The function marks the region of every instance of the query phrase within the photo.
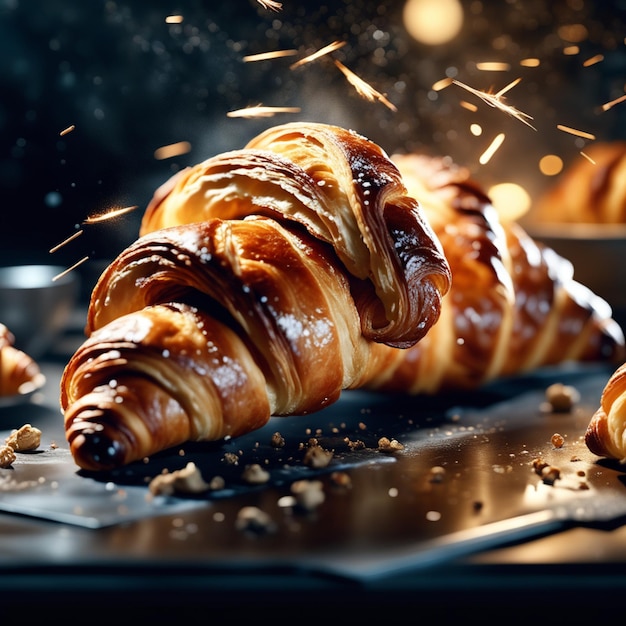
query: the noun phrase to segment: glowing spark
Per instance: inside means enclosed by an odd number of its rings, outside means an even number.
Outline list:
[[[83,234],[83,230],[79,230],[58,244],[52,247],[49,251],[49,253],[53,253],[65,245],[69,243]]]
[[[596,163],[594,159],[593,159],[588,155],[582,151],[580,151],[581,156],[582,156],[595,166],[596,164]]]
[[[367,83],[338,61],[335,59],[335,64],[345,76],[350,84],[355,87],[357,93],[370,101],[377,100],[381,102],[391,110],[395,112],[397,109],[384,95],[377,91]]]
[[[227,116],[232,118],[245,117],[243,118],[266,117],[270,117],[278,113],[297,113],[302,110],[298,107],[275,107],[258,105],[228,112]]]
[[[563,50],[563,54],[569,56],[573,56],[579,53],[580,50],[579,47],[575,45],[570,45],[572,46],[566,46]]]
[[[154,151],[154,158],[158,160],[162,160],[188,153],[191,149],[191,144],[187,141],[182,141],[160,147]]]
[[[452,78],[444,78],[434,83],[431,88],[434,91],[439,91],[447,87],[452,84],[453,80]]]
[[[104,213],[90,216],[84,220],[83,224],[92,224],[106,221],[120,216],[130,212],[137,209],[139,207],[136,205],[122,208],[113,209]]]
[[[257,1],[263,8],[271,10],[278,12],[282,9],[282,3],[271,0],[257,0]]]
[[[323,56],[333,52],[337,50],[346,45],[346,41],[336,41],[322,48],[310,55],[301,59],[290,66],[292,70],[302,65],[313,61]]]
[[[478,110],[478,107],[472,103],[466,102],[468,101],[460,100],[460,105],[470,111],[475,112]]]
[[[612,101],[608,102],[603,105],[602,106],[602,110],[605,111],[609,110],[609,109],[618,104],[626,100],[626,94],[619,97]]]
[[[505,138],[505,134],[500,132],[494,139],[488,147],[479,158],[479,164],[484,165],[489,162],[489,161],[502,144]]]
[[[288,56],[293,56],[297,54],[297,50],[293,49],[289,49],[285,50],[282,50],[267,52],[244,56],[243,59],[244,62],[252,62],[271,59],[280,58]]]
[[[475,64],[477,69],[483,71],[510,71],[510,66],[508,63],[496,62],[479,62]]]
[[[71,132],[75,129],[75,125],[70,125],[59,133],[61,137],[62,136],[66,135]]]
[[[184,19],[182,15],[170,15],[165,18],[165,22],[169,24],[177,24],[182,23]]]
[[[526,58],[528,59],[523,59],[520,61],[520,65],[526,67],[538,67],[540,64],[540,59],[536,58]]]
[[[604,56],[602,54],[598,54],[588,59],[583,62],[583,67],[588,67],[596,64],[604,60]]]
[[[570,134],[580,137],[592,140],[594,140],[597,138],[595,136],[589,133],[559,124],[557,125],[557,129]]]
[[[505,93],[511,89],[515,86],[522,80],[521,78],[517,78],[503,88],[495,94],[494,98],[500,99],[504,93]]]
[[[53,282],[61,278],[69,273],[88,260],[89,260],[89,256],[85,256],[77,262],[71,266],[55,276],[52,279]]]
[[[501,95],[507,91],[520,80],[514,81],[508,85],[496,94],[493,94],[472,88],[465,84],[457,80],[453,80],[453,83],[474,94],[487,104],[508,114],[533,129],[536,130],[527,120],[533,118],[529,115],[520,111],[513,106],[505,104]]]

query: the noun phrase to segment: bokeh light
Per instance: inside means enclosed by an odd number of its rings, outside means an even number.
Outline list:
[[[439,45],[449,42],[457,36],[462,28],[464,16],[461,4],[458,0],[407,0],[403,13],[403,21],[408,33],[418,42],[428,45]]]
[[[517,220],[528,212],[531,206],[531,198],[528,192],[520,185],[516,183],[505,182],[494,185],[488,190],[488,194],[493,204],[502,220],[509,221]]]

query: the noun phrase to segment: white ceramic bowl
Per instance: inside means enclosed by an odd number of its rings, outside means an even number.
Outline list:
[[[37,360],[48,351],[68,323],[79,294],[79,279],[74,271],[63,275],[65,268],[54,265],[22,265],[0,267],[0,321],[11,331],[15,338],[15,346]]]

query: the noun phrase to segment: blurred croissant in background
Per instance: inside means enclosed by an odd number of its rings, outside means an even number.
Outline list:
[[[14,346],[14,336],[6,325],[0,323],[0,397],[24,395],[42,386],[45,380],[38,363],[29,355]]]
[[[157,190],[144,215],[139,238],[106,269],[93,291],[88,314],[87,339],[67,364],[61,385],[61,401],[71,453],[82,468],[96,470],[119,466],[189,440],[208,440],[241,434],[262,426],[270,416],[314,412],[335,401],[343,389],[362,388],[399,391],[415,394],[477,388],[491,380],[566,361],[616,361],[623,357],[624,337],[606,302],[572,279],[572,264],[535,242],[517,225],[502,223],[487,197],[462,169],[445,160],[410,154],[390,159],[380,148],[352,131],[326,125],[295,123],[274,127],[254,138],[244,149],[218,155],[179,173]]]
[[[596,224],[626,224],[626,141],[614,141],[606,142],[594,142],[585,149],[585,156],[581,155],[559,175],[556,181],[538,200],[533,209],[533,219],[539,222]]]

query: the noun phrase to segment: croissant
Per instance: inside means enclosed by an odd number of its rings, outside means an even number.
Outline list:
[[[626,224],[626,141],[592,143],[585,151],[587,158],[581,155],[539,199],[532,211],[533,218],[538,222],[558,222],[604,224]]]
[[[14,347],[14,337],[6,325],[0,323],[0,398],[26,393],[42,385],[44,381],[44,377],[37,362],[28,354]]]
[[[592,417],[585,433],[585,442],[589,450],[596,455],[610,459],[618,460],[621,464],[626,463],[626,363],[622,363],[609,377],[602,392],[600,405]]]
[[[217,156],[201,167],[185,170],[159,191],[147,209],[138,240],[121,253],[102,274],[93,291],[87,316],[86,339],[66,365],[61,382],[61,406],[64,412],[66,434],[75,462],[84,469],[99,470],[120,466],[190,440],[214,440],[259,428],[273,415],[304,414],[334,403],[343,389],[363,386],[380,364],[376,346],[398,351],[422,339],[439,318],[442,300],[451,283],[450,267],[416,200],[408,196],[396,166],[378,146],[355,133],[325,124],[293,124],[258,138],[258,146]],[[172,204],[175,226],[163,215],[171,198],[181,200]]]
[[[452,269],[453,280],[439,320],[422,341],[405,351],[396,351],[368,386],[379,389],[417,393],[476,388],[498,378],[516,375],[542,367],[571,361],[584,362],[597,361],[620,362],[624,355],[624,335],[607,302],[573,279],[573,265],[549,248],[532,239],[518,223],[501,220],[487,197],[467,171],[446,159],[410,154],[393,156],[410,194],[418,198],[430,223],[441,242]]]
[[[502,221],[486,195],[465,169],[447,159],[414,154],[392,156],[412,197],[418,198],[428,221],[440,241],[452,270],[453,280],[438,321],[424,337],[406,351],[389,350],[386,346],[375,346],[369,354],[378,364],[368,367],[369,376],[361,385],[374,389],[415,393],[434,393],[450,389],[473,389],[493,380],[568,361],[619,361],[624,353],[624,338],[607,302],[573,279],[573,265],[551,249],[533,240],[518,223]],[[190,168],[168,183],[148,206],[141,228],[143,233],[165,226],[218,217],[239,218],[262,211],[275,219],[296,219],[320,236],[318,224],[306,219],[306,209],[283,200],[282,187],[296,183],[295,194],[302,184],[291,172],[287,179],[274,180],[264,161],[282,157],[305,164],[314,172],[326,172],[325,155],[302,151],[302,125],[286,125],[272,128],[253,139],[243,152],[230,153]],[[244,190],[245,198],[233,192],[235,179],[239,193]]]

